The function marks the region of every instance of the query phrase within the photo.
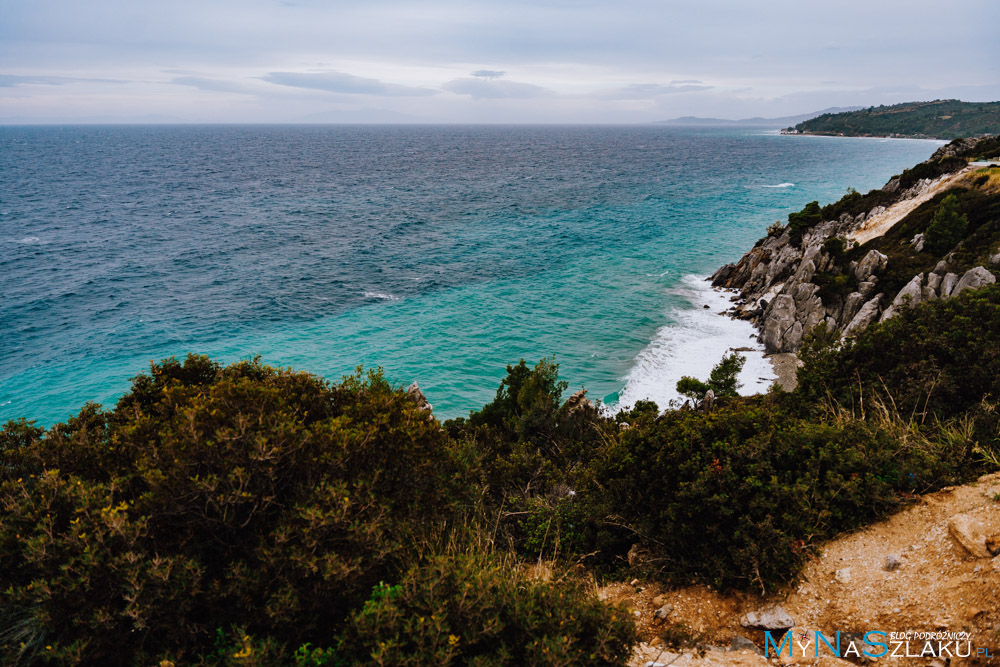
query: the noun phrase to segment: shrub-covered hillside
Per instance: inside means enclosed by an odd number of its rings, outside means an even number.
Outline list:
[[[991,134],[1000,134],[1000,102],[973,103],[956,100],[937,100],[930,102],[917,102],[875,107],[855,111],[832,114],[824,114],[801,123],[790,129],[802,133],[828,135],[859,136],[891,136],[952,139],[962,137],[973,137]]]
[[[579,392],[565,401],[555,361],[513,365],[489,406],[443,425],[375,372],[334,383],[248,361],[225,367],[198,356],[155,364],[110,411],[89,404],[68,422],[44,431],[25,421],[7,423],[0,435],[0,659],[4,664],[419,665],[623,664],[636,638],[631,615],[594,597],[587,578],[645,576],[672,586],[700,582],[751,592],[772,591],[790,583],[823,540],[888,515],[918,494],[970,479],[1000,464],[1000,285],[920,305],[845,342],[817,330],[805,347],[800,389],[752,397],[720,397],[711,409],[661,411],[653,403],[639,403],[629,412],[605,417]],[[551,562],[567,574],[540,580],[524,564]]]

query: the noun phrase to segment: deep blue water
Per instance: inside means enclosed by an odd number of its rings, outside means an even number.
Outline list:
[[[664,127],[78,126],[0,128],[0,421],[23,416],[48,424],[64,419],[89,399],[110,405],[150,360],[200,351],[226,362],[260,353],[267,362],[338,378],[358,365],[381,366],[397,384],[418,380],[441,417],[460,415],[490,400],[507,363],[555,355],[565,379],[613,402],[622,388],[656,397],[676,365],[707,371],[725,349],[683,347],[684,332],[705,339],[690,318],[708,296],[686,275],[704,275],[743,254],[773,221],[815,199],[827,203],[851,186],[864,192],[932,153],[935,142],[782,136],[754,131],[673,129]]]

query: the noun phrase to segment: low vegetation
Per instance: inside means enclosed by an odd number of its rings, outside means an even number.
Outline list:
[[[735,395],[740,356],[727,355],[705,383],[688,377],[693,396],[711,387],[718,398],[711,407],[662,411],[650,401],[609,417],[578,393],[568,398],[554,359],[511,365],[492,402],[466,417],[441,424],[377,372],[357,373],[337,383],[251,361],[225,366],[197,356],[155,364],[110,411],[89,404],[67,422],[45,430],[27,421],[8,422],[0,432],[0,650],[3,664],[410,665],[622,664],[637,638],[628,611],[597,600],[592,578],[646,576],[674,586],[697,582],[758,593],[789,585],[823,540],[887,516],[921,493],[968,480],[996,467],[1000,456],[1000,285],[913,307],[845,342],[816,327],[804,348],[799,389],[750,397]],[[927,205],[927,229],[966,223],[973,238],[985,225],[962,193]],[[830,248],[847,257],[854,249]]]
[[[1000,133],[1000,102],[973,103],[956,100],[937,100],[929,102],[919,102],[873,107],[856,111],[822,115],[800,123],[793,128],[798,131],[813,134],[855,136],[900,136],[924,138],[942,138],[973,137]]]

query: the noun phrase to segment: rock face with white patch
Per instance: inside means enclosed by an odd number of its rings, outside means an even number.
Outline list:
[[[886,293],[880,286],[888,268],[889,256],[872,247],[858,259],[844,264],[842,253],[857,241],[864,243],[884,233],[924,202],[960,182],[965,169],[932,180],[925,179],[903,191],[897,178],[882,189],[896,201],[856,214],[844,213],[835,220],[822,221],[803,232],[800,239],[793,239],[788,229],[777,231],[760,241],[736,263],[724,266],[712,276],[713,286],[739,290],[736,305],[728,312],[734,317],[752,322],[760,333],[760,340],[767,353],[795,353],[812,330],[821,325],[839,335],[853,335],[873,323],[890,319],[906,309],[928,301],[949,297],[996,282],[996,276],[984,266],[975,266],[960,274],[949,271],[950,253],[933,268],[913,276],[897,293]],[[924,250],[925,238],[921,232],[905,240],[904,245],[916,254]],[[928,162],[939,160],[955,147],[942,147]],[[1000,252],[987,261],[991,266],[1000,263]]]

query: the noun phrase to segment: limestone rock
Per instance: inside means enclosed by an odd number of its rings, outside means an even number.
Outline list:
[[[661,620],[666,620],[670,615],[673,611],[673,606],[669,604],[665,604],[658,609],[654,613],[654,617]]]
[[[581,389],[571,395],[564,405],[564,407],[569,414],[581,410],[590,409],[594,407],[594,405],[592,401],[586,397],[587,389]]]
[[[741,627],[768,630],[786,630],[794,626],[794,621],[786,611],[780,605],[763,610],[749,612],[741,617],[740,621]]]
[[[948,523],[949,532],[963,548],[976,558],[989,558],[1000,554],[1000,511],[988,507],[988,512],[969,512],[952,516]]]
[[[990,257],[988,262],[992,265],[1000,265],[1000,252],[998,252]]]
[[[922,233],[918,233],[911,239],[910,244],[915,252],[920,252],[923,250],[925,243],[925,235]]]
[[[415,401],[420,410],[430,412],[433,408],[415,380],[406,390],[407,395]]]
[[[893,554],[889,554],[887,557],[886,562],[883,569],[890,572],[894,571],[900,567],[902,563],[897,555]]]
[[[997,282],[995,276],[982,266],[972,268],[966,272],[958,282],[950,296],[956,296],[966,289],[973,289]]]
[[[902,288],[888,308],[884,312],[880,321],[885,321],[897,314],[900,309],[907,306],[915,306],[923,301],[923,296],[922,285],[924,277],[923,273],[915,276]]]
[[[843,330],[844,336],[866,327],[877,319],[879,312],[879,307],[883,294],[878,294],[863,305],[855,316]]]
[[[769,352],[776,352],[785,351],[782,346],[782,340],[785,332],[789,330],[795,322],[795,299],[789,294],[779,294],[770,302],[764,315],[764,324],[762,338],[765,348]]]
[[[942,279],[942,275],[935,273],[930,273],[927,277],[927,287],[930,287],[936,293],[941,285]]]
[[[939,295],[943,298],[951,296],[954,289],[958,281],[958,276],[954,273],[949,273],[944,274],[939,291]]]
[[[729,647],[729,651],[736,651],[749,650],[761,655],[763,654],[762,650],[758,648],[756,644],[749,639],[740,635],[735,635],[732,640]]]
[[[866,281],[872,274],[885,268],[888,261],[888,257],[876,250],[872,249],[860,260],[854,270],[856,278],[860,281]]]
[[[854,317],[863,304],[865,299],[864,295],[859,292],[853,292],[847,296],[841,313],[840,320],[843,322],[850,322]]]
[[[851,568],[843,568],[836,570],[835,574],[835,578],[837,582],[841,584],[846,585],[850,584],[851,580]]]

